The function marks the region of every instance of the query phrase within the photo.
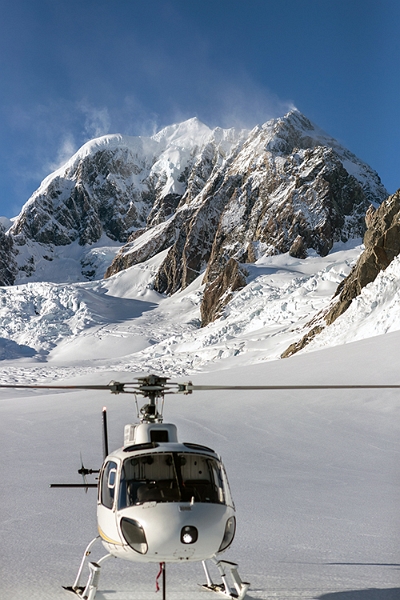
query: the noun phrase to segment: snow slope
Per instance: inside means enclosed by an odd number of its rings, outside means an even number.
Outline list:
[[[0,358],[3,368],[0,380],[6,382],[8,377],[14,374],[14,360],[19,357],[30,358],[38,380],[63,376],[80,369],[117,369],[183,375],[198,372],[235,368],[277,359],[290,344],[300,339],[309,328],[314,316],[327,307],[338,285],[348,273],[361,250],[361,246],[346,244],[323,258],[316,255],[303,260],[284,255],[264,257],[252,265],[247,265],[248,285],[236,293],[218,320],[204,328],[200,328],[200,305],[203,287],[201,275],[187,288],[169,297],[153,291],[153,281],[167,250],[106,280],[74,284],[34,283],[0,288]],[[396,259],[375,281],[366,287],[347,312],[315,338],[302,352],[350,342],[389,332],[400,330],[400,305],[397,282],[400,276],[400,260]],[[18,368],[18,377],[23,380],[23,369]]]
[[[400,594],[399,505],[400,400],[397,392],[322,392],[286,393],[200,393],[196,395],[168,397],[165,416],[178,424],[181,439],[215,447],[224,458],[238,511],[238,530],[236,539],[226,558],[239,562],[242,576],[252,582],[248,598],[323,598],[329,600],[396,600]],[[96,535],[94,491],[48,489],[51,482],[78,482],[79,454],[81,450],[86,466],[99,467],[101,454],[100,423],[102,405],[108,404],[111,449],[121,444],[123,424],[134,419],[135,407],[130,397],[78,392],[53,393],[1,391],[0,443],[3,456],[0,529],[3,548],[0,566],[0,597],[16,600],[57,600],[66,597],[60,586],[72,583],[85,545]],[[195,383],[344,383],[348,382],[399,383],[397,352],[400,336],[396,333],[288,359],[211,374],[197,374]],[[137,565],[110,560],[103,568],[99,600],[144,600],[153,598],[158,565]],[[168,599],[200,600],[209,596],[195,585],[204,581],[201,564],[167,566]],[[103,371],[101,379],[130,378],[132,374]],[[79,382],[100,382],[100,377],[89,368]]]
[[[101,366],[103,359],[111,360],[114,367],[144,371],[153,370],[170,374],[180,374],[212,368],[228,368],[232,357],[235,365],[248,364],[278,358],[283,350],[300,335],[301,329],[315,312],[324,307],[360,252],[360,247],[340,249],[324,258],[316,256],[301,260],[285,255],[262,258],[254,265],[247,265],[249,283],[227,307],[221,319],[205,328],[199,329],[200,320],[199,309],[202,291],[201,276],[183,291],[168,298],[152,290],[152,281],[167,251],[106,280],[76,284],[31,283],[0,289],[0,339],[11,340],[23,348],[29,347],[39,360],[58,368],[88,362]],[[8,356],[3,349],[3,360]]]
[[[400,383],[398,360],[400,329],[397,286],[400,266],[396,260],[360,297],[359,321],[350,309],[333,325],[344,344],[331,347],[337,338],[327,330],[320,339],[325,348],[274,361],[290,342],[301,337],[304,324],[328,302],[339,281],[346,275],[361,249],[346,247],[322,259],[315,256],[302,261],[283,255],[266,259],[251,267],[248,286],[236,294],[220,321],[199,330],[200,280],[169,298],[154,292],[151,285],[162,255],[103,281],[69,285],[39,283],[0,289],[0,382],[35,382],[106,383],[112,379],[130,380],[137,373],[157,371],[201,383],[241,384],[370,383]],[[251,581],[250,599],[320,598],[326,600],[398,600],[400,593],[400,466],[400,401],[398,391],[352,391],[345,392],[205,393],[167,398],[166,419],[177,423],[181,439],[213,446],[224,458],[238,511],[238,536],[225,558],[239,562],[243,579]],[[104,393],[18,391],[0,390],[0,448],[2,453],[0,597],[15,600],[55,600],[66,597],[60,586],[72,584],[85,546],[96,534],[94,491],[48,489],[51,482],[79,482],[80,451],[87,466],[97,468],[101,461],[100,419],[103,404],[109,407],[110,448],[121,445],[123,424],[135,420],[135,404],[131,396],[110,396]],[[144,600],[153,598],[157,565],[138,566],[112,560],[104,565],[98,600]],[[204,578],[200,564],[168,566],[168,599],[201,600],[207,593],[197,588]],[[350,344],[361,330],[365,339]]]
[[[375,281],[365,286],[360,294],[352,303],[347,311],[335,322],[312,341],[305,351],[311,351],[328,346],[345,344],[349,341],[354,341],[399,330],[400,315],[399,279],[400,273],[400,259],[398,255],[387,268],[379,273]]]

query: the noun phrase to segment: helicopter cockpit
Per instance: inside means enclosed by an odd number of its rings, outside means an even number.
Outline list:
[[[156,453],[152,453],[126,458],[123,463],[120,476],[118,499],[118,509],[150,502],[196,502],[232,505],[227,482],[220,462],[215,458],[210,456],[188,452],[168,452]]]

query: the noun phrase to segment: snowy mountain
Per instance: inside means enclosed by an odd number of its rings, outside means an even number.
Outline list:
[[[207,368],[232,356],[246,364],[276,358],[290,345],[297,342],[314,316],[326,311],[338,286],[344,282],[361,250],[359,237],[364,230],[366,206],[379,206],[386,193],[375,173],[295,110],[284,117],[269,122],[251,132],[208,128],[196,119],[166,128],[151,138],[130,138],[118,135],[102,137],[86,144],[68,163],[45,180],[7,231],[0,230],[3,283],[11,285],[14,277],[25,284],[0,289],[0,337],[4,339],[2,357],[31,356],[46,362],[62,362],[65,348],[74,347],[82,360],[89,345],[92,359],[103,361],[102,349],[113,347],[117,364],[122,356],[134,369],[181,373]],[[112,261],[104,281],[98,278]]]
[[[146,226],[152,227],[171,217],[185,191],[196,195],[215,166],[224,162],[225,157],[247,132],[231,130],[210,129],[195,118],[186,122],[168,127],[150,138],[110,135],[88,142],[62,167],[47,177],[25,205],[7,233],[14,246],[9,251],[10,257],[15,282],[32,281],[65,281],[66,273],[68,280],[80,281],[102,277],[116,251],[132,233],[137,237]]]
[[[250,131],[216,128],[212,130],[196,119],[168,127],[151,137],[105,136],[87,143],[61,168],[47,177],[25,205],[7,233],[8,243],[3,250],[3,264],[7,263],[7,272],[2,280],[5,284],[32,281],[85,281],[101,278],[107,268],[107,276],[146,260],[167,249],[168,253],[160,267],[155,286],[158,291],[170,293],[188,285],[205,269],[206,281],[211,282],[221,273],[229,258],[252,263],[262,256],[288,252],[302,258],[312,249],[321,255],[327,254],[334,243],[361,236],[364,231],[364,214],[370,204],[378,205],[387,195],[377,174],[295,110]]]
[[[273,120],[251,131],[244,143],[234,149],[224,165],[214,172],[198,195],[185,194],[171,219],[156,227],[148,227],[143,235],[130,241],[117,255],[106,276],[146,259],[169,247],[167,256],[160,269],[156,284],[157,291],[171,293],[190,284],[200,272],[205,271],[205,281],[212,282],[223,270],[229,259],[233,258],[240,262],[253,263],[260,257],[288,252],[303,259],[311,249],[323,256],[329,252],[334,243],[362,236],[365,229],[364,220],[365,212],[370,204],[378,205],[388,195],[377,175],[369,168],[295,110],[280,119]]]

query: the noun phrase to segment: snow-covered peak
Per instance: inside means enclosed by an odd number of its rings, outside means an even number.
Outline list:
[[[291,155],[296,160],[303,161],[306,152],[320,148],[329,148],[338,158],[349,175],[353,176],[361,185],[364,191],[369,197],[369,201],[376,206],[386,197],[387,193],[377,173],[368,165],[319,127],[313,123],[297,109],[294,108],[282,117],[268,121],[261,126],[257,126],[250,132],[243,150],[241,158],[247,166],[254,160],[253,156],[257,155],[263,160],[264,151],[270,153],[274,156],[286,157]]]
[[[186,147],[203,146],[208,142],[212,135],[212,130],[206,125],[200,121],[196,116],[181,123],[174,124],[166,127],[151,137],[152,139],[158,142],[162,146],[166,146],[173,145]]]
[[[314,148],[317,146],[327,146],[339,150],[341,154],[349,152],[339,144],[340,143],[313,123],[297,109],[292,109],[284,116],[268,121],[262,125],[260,133],[268,150],[290,154],[293,150],[300,149]]]
[[[159,172],[167,167],[167,171],[179,169],[182,162],[181,152],[183,151],[185,157],[191,155],[193,151],[200,151],[210,142],[214,142],[216,146],[223,145],[226,154],[237,142],[248,134],[247,130],[238,130],[234,128],[224,129],[217,127],[212,129],[200,121],[196,116],[183,122],[167,126],[151,137],[143,136],[130,136],[119,134],[109,134],[88,141],[62,165],[43,180],[39,188],[31,197],[23,208],[39,195],[44,193],[53,180],[60,177],[69,179],[73,177],[80,163],[86,159],[93,157],[99,152],[121,152],[126,151],[133,156],[150,164],[160,161],[154,170]],[[170,182],[164,194],[175,192],[174,187]]]

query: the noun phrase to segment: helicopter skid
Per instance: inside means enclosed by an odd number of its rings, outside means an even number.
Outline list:
[[[203,560],[203,565],[207,580],[207,583],[202,585],[202,588],[216,593],[232,600],[243,600],[245,597],[250,584],[242,581],[238,573],[238,566],[236,563],[232,563],[228,561],[221,561],[213,560],[219,571],[221,576],[222,582],[221,584],[215,584],[212,580],[206,562]],[[229,584],[227,580],[226,570],[229,570],[233,585],[233,589]]]
[[[84,587],[80,587],[75,589],[71,586],[62,586],[65,591],[70,592],[77,596],[81,598],[83,598],[83,596],[82,595],[85,589]]]
[[[62,586],[65,591],[72,593],[83,600],[94,600],[98,587],[101,568],[101,564],[106,560],[111,557],[111,553],[106,555],[96,562],[88,562],[89,571],[89,575],[86,586],[79,585],[83,569],[91,553],[91,549],[96,541],[100,540],[100,536],[96,536],[88,545],[85,550],[74,584],[71,586]]]
[[[99,578],[100,574],[100,565],[94,562],[89,564],[89,570],[90,572],[88,581],[86,586],[62,586],[64,590],[72,593],[79,598],[83,600],[94,600],[98,587]]]
[[[230,593],[226,592],[224,584],[213,584],[212,586],[208,586],[207,584],[200,585],[203,589],[217,593],[225,597],[225,598],[229,598],[233,600],[241,600],[245,597],[248,587],[248,585],[245,591],[239,595],[235,592],[231,590]]]

